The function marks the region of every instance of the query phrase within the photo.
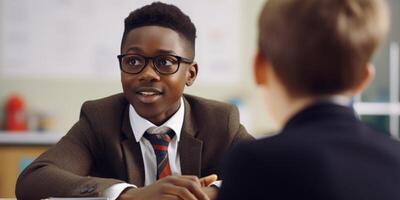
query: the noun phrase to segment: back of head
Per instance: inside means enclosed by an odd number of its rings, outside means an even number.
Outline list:
[[[194,52],[195,47],[196,29],[194,25],[191,21],[189,17],[185,14],[177,7],[173,5],[159,2],[155,2],[135,10],[129,14],[129,16],[125,19],[125,23],[123,36],[121,44],[121,49],[124,44],[127,34],[133,29],[145,26],[150,26],[154,25],[169,28],[175,31],[180,34],[189,42],[190,46]]]
[[[259,24],[259,46],[263,56],[270,61],[278,77],[292,96],[317,96],[330,95],[345,91],[362,79],[362,71],[367,65],[379,43],[383,40],[388,28],[389,20],[387,7],[384,0],[268,0],[261,14]]]

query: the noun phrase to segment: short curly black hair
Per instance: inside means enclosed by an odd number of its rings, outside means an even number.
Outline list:
[[[182,12],[179,8],[171,4],[167,4],[160,2],[153,2],[152,4],[144,6],[131,12],[127,18],[125,18],[125,22],[124,31],[121,43],[121,50],[123,46],[126,39],[127,34],[132,30],[139,27],[154,25],[165,27],[173,30],[184,36],[190,44],[194,53],[195,47],[196,29],[194,25],[188,16]]]

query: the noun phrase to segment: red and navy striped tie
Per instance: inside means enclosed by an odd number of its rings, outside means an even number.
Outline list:
[[[170,142],[174,136],[175,135],[173,130],[162,126],[163,130],[161,132],[159,128],[154,134],[153,131],[147,130],[144,135],[145,138],[151,143],[155,153],[157,162],[157,180],[165,177],[171,175],[171,171],[168,156],[168,146]]]

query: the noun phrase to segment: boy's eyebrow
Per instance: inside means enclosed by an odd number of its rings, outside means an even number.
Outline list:
[[[156,50],[157,54],[169,54],[176,55],[176,53],[174,51],[170,50],[160,49],[158,49]],[[137,47],[130,47],[127,52],[128,53],[132,51],[141,53],[145,53],[144,52],[141,48]]]
[[[159,49],[156,51],[161,54],[171,54],[175,55],[177,54],[173,51],[171,50],[167,50]]]

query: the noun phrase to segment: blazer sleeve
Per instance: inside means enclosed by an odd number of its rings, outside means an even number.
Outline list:
[[[58,143],[40,156],[21,173],[16,184],[16,195],[18,199],[40,199],[50,197],[63,197],[98,196],[107,188],[112,185],[124,181],[114,179],[91,177],[90,172],[94,164],[95,155],[99,153],[101,146],[95,133],[93,132],[84,110],[85,103],[82,108],[80,119]]]

